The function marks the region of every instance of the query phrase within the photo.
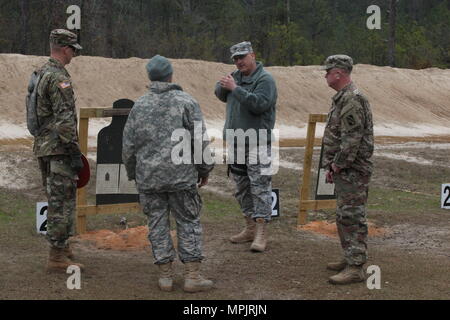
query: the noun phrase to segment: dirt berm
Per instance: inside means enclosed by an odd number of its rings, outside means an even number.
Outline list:
[[[413,129],[419,134],[450,134],[450,129],[444,133],[450,119],[450,70],[433,68],[421,70],[413,70],[357,64],[354,69],[353,77],[361,91],[365,93],[371,103],[376,127]],[[148,59],[131,58],[127,59],[112,59],[97,57],[79,56],[67,68],[72,76],[77,99],[77,107],[110,107],[115,100],[122,98],[136,99],[144,93],[149,82],[144,68]],[[323,72],[316,66],[294,66],[292,67],[267,67],[277,81],[279,96],[278,100],[277,125],[284,130],[279,135],[289,135],[289,128],[304,126],[308,113],[325,113],[329,110],[330,100],[335,91],[327,87]],[[174,69],[174,80],[198,100],[209,125],[220,128],[224,119],[224,104],[214,97],[214,87],[217,80],[223,75],[234,70],[234,66],[220,63],[181,59],[171,59]],[[28,79],[33,69],[43,64],[49,58],[14,54],[0,54],[0,126],[15,124],[24,127],[25,119],[24,101]],[[3,129],[2,137],[7,138]]]

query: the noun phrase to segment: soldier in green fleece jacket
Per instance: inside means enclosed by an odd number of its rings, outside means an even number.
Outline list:
[[[245,230],[229,239],[233,243],[252,242],[251,251],[263,252],[266,246],[265,224],[271,220],[271,189],[271,174],[268,170],[271,166],[271,154],[272,130],[275,124],[277,93],[276,85],[272,75],[264,69],[262,63],[256,61],[256,57],[250,42],[245,41],[237,44],[230,48],[232,58],[238,70],[221,78],[216,84],[215,93],[218,99],[226,103],[226,120],[224,128],[224,139],[233,146],[229,153],[232,157],[228,159],[230,170],[237,186],[235,196],[241,207],[246,223]],[[236,143],[240,135],[245,135],[243,148]]]

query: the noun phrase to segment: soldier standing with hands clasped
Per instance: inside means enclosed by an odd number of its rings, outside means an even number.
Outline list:
[[[56,29],[51,32],[50,37],[51,56],[48,62],[36,71],[42,76],[37,88],[37,95],[36,112],[39,126],[34,143],[34,151],[39,163],[48,200],[47,227],[47,238],[50,244],[50,250],[47,271],[66,272],[68,266],[72,265],[83,266],[73,262],[74,257],[68,242],[69,237],[73,235],[74,219],[76,203],[76,184],[78,178],[77,174],[83,167],[78,141],[77,126],[77,118],[73,88],[70,76],[65,67],[82,47],[77,42],[77,36],[73,33],[63,29]]]
[[[368,186],[373,169],[371,158],[374,147],[372,114],[368,100],[356,87],[352,81],[351,74],[353,67],[353,60],[348,55],[334,55],[327,58],[323,67],[326,73],[327,84],[337,92],[333,98],[323,138],[323,154],[322,167],[326,169],[326,182],[335,184],[335,189],[337,200],[336,220],[337,228],[344,255],[340,262],[330,263],[326,266],[329,270],[340,271],[337,275],[330,277],[329,281],[333,284],[346,284],[364,281],[365,277],[363,267],[367,260],[367,240],[368,230],[366,218],[366,209],[368,194]]]

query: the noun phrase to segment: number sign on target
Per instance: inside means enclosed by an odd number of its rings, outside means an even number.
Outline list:
[[[441,201],[441,208],[444,209],[450,209],[450,184],[442,184]]]

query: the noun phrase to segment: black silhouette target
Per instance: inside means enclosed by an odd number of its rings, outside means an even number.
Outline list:
[[[100,130],[97,140],[97,168],[96,205],[127,203],[138,202],[139,197],[135,185],[134,181],[128,181],[125,169],[122,160],[122,141],[124,128],[128,115],[114,115],[110,125]],[[131,109],[135,103],[131,100],[127,99],[121,99],[114,102],[113,109]]]

